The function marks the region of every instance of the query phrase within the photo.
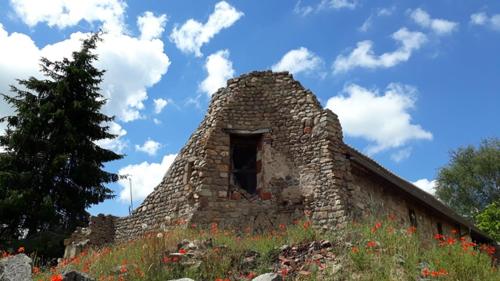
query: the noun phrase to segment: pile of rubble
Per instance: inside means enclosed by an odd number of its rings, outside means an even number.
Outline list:
[[[277,265],[277,272],[284,276],[309,275],[315,272],[322,271],[324,270],[336,262],[336,256],[332,251],[333,246],[331,242],[326,240],[321,240],[319,241],[307,242],[292,246],[285,245],[281,247]]]
[[[272,258],[275,263],[268,269],[274,273],[274,278],[289,277],[294,277],[300,275],[306,275],[316,274],[316,276],[321,275],[321,272],[328,268],[332,269],[336,267],[338,262],[336,256],[333,252],[333,246],[331,242],[326,240],[319,240],[321,241],[306,242],[295,245],[285,245],[278,249]],[[196,240],[192,241],[184,240],[177,245],[177,249],[172,251],[167,252],[163,258],[164,263],[174,263],[190,267],[198,267],[202,262],[204,255],[211,249],[218,249],[223,251],[227,248],[223,245],[214,245],[211,240],[200,241]],[[246,251],[243,254],[239,263],[240,268],[247,270],[248,272],[257,267],[261,257],[259,253],[254,251]],[[239,276],[233,276],[231,280],[250,280],[249,275],[241,275]],[[255,278],[251,280],[261,280]],[[280,279],[271,279],[274,280],[282,280]]]

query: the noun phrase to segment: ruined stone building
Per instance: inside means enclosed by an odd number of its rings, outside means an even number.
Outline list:
[[[310,213],[313,224],[316,228],[334,230],[352,220],[367,214],[394,215],[404,224],[416,226],[418,230],[428,235],[457,229],[460,235],[468,235],[476,240],[485,242],[490,239],[475,227],[430,195],[385,169],[377,163],[344,143],[341,126],[335,113],[322,107],[313,93],[305,89],[286,72],[275,73],[268,71],[249,73],[228,81],[226,87],[220,89],[214,94],[204,119],[182,149],[159,185],[129,217],[115,219],[115,239],[122,241],[151,231],[169,228],[180,221],[205,227],[216,221],[220,227],[251,228],[257,230],[274,227],[279,224],[291,224],[295,219],[304,219],[304,211]]]

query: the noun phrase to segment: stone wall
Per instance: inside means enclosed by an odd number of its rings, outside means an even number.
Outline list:
[[[280,223],[290,223],[294,220],[303,217],[304,210],[310,210],[315,226],[332,229],[345,222],[350,209],[348,202],[349,164],[344,155],[341,128],[337,116],[329,110],[324,110],[311,92],[305,89],[286,72],[276,73],[268,71],[250,73],[228,81],[227,87],[220,89],[213,96],[205,118],[183,148],[160,184],[129,217],[118,219],[116,232],[117,240],[125,240],[154,230],[165,229],[177,224],[189,224],[206,225],[216,222],[221,227],[249,227],[256,230],[274,227]],[[257,195],[250,195],[230,184],[230,134],[231,130],[257,131],[263,132],[258,155],[259,159],[258,190]]]
[[[444,233],[449,233],[457,226],[450,218],[435,211],[426,202],[408,194],[376,173],[348,157],[353,151],[343,143],[341,126],[336,115],[328,109],[323,109],[313,93],[305,89],[286,72],[275,73],[266,71],[246,74],[228,81],[226,87],[220,89],[213,95],[205,117],[198,128],[191,136],[158,186],[130,216],[116,219],[116,239],[120,241],[130,239],[146,233],[170,228],[177,225],[190,225],[207,226],[215,222],[222,228],[250,228],[257,231],[275,227],[280,224],[289,224],[304,217],[304,213],[310,213],[314,228],[331,229],[339,228],[352,217],[356,219],[369,214],[382,216],[393,215],[403,224],[409,225],[409,209],[414,209],[419,230],[425,238],[437,233],[437,224],[441,223]],[[258,140],[256,158],[257,192],[252,195],[234,183],[232,176],[231,145],[231,135],[251,135]],[[359,154],[366,161],[373,161]],[[389,178],[397,177],[389,173]]]
[[[311,211],[313,219],[317,226],[332,228],[344,220],[346,213],[342,184],[347,170],[345,158],[341,157],[342,137],[340,125],[336,115],[328,110],[323,110],[316,98],[310,91],[306,90],[287,73],[256,72],[227,81],[229,86],[215,93],[208,115],[216,117],[206,143],[207,154],[205,176],[198,191],[200,205],[192,220],[201,225],[216,222],[221,226],[232,226],[249,227],[255,229],[269,228],[281,223],[290,224],[294,219],[302,218],[304,209]],[[258,189],[258,196],[240,196],[241,190],[233,189],[229,186],[230,136],[228,132],[238,130],[252,131],[269,130],[263,136],[261,152],[261,171]]]
[[[440,223],[444,234],[451,235],[453,229],[460,229],[463,235],[467,236],[467,230],[459,227],[452,221],[448,218],[439,214],[415,199],[404,193],[397,187],[382,178],[374,173],[359,165],[353,164],[351,172],[353,179],[352,185],[353,189],[353,205],[355,219],[361,219],[364,217],[377,217],[382,220],[386,220],[390,217],[403,226],[407,227],[411,226],[409,210],[414,210],[416,215],[417,227],[417,231],[424,240],[432,240],[434,235],[438,233],[437,223]]]
[[[64,258],[71,259],[77,255],[87,247],[100,247],[114,242],[115,234],[115,223],[117,219],[115,216],[99,214],[98,216],[90,216],[89,226],[84,228],[78,227],[69,238],[64,240],[65,249]]]

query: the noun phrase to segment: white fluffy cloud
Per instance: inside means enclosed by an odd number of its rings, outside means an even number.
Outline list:
[[[164,31],[166,22],[168,17],[164,14],[159,16],[155,16],[152,12],[146,11],[145,13],[137,18],[137,25],[141,33],[140,38],[144,40],[149,40],[156,39],[160,37]]]
[[[0,93],[9,94],[9,85],[16,84],[15,79],[22,78],[27,78],[30,76],[39,76],[38,67],[40,56],[38,48],[28,35],[17,33],[8,34],[0,23]],[[2,99],[0,99],[0,116],[11,115],[13,112],[12,108]],[[5,128],[5,124],[0,122],[0,134],[2,134]],[[23,52],[19,52],[19,50],[23,50]]]
[[[143,102],[148,98],[146,89],[157,83],[166,72],[170,64],[170,60],[163,50],[163,42],[158,39],[144,40],[120,33],[107,33],[102,36],[103,41],[99,43],[96,52],[100,58],[95,64],[98,68],[106,70],[101,87],[101,92],[108,101],[102,109],[107,114],[117,116],[118,120],[127,122],[141,118],[141,110],[145,108]],[[68,39],[38,48],[30,37],[24,34],[16,33],[9,34],[0,24],[0,92],[8,92],[8,85],[15,84],[15,78],[27,79],[30,75],[40,77],[39,71],[39,61],[42,56],[55,61],[70,56],[72,51],[78,50],[81,45],[81,39],[86,38],[89,34],[78,32],[73,33]],[[12,110],[1,100],[0,109],[2,113],[11,114]]]
[[[76,25],[81,21],[85,21],[89,23],[98,22],[102,22],[104,30],[115,33],[120,33],[123,28],[123,18],[126,7],[126,3],[121,0],[87,0],[83,1],[65,0],[51,0],[47,1],[33,0],[11,0],[10,3],[18,17],[25,23],[31,27],[35,26],[39,23],[44,22],[51,27],[65,28]]]
[[[208,56],[205,63],[205,68],[207,72],[207,77],[201,82],[199,86],[199,90],[205,93],[210,96],[220,88],[225,86],[227,80],[233,77],[235,72],[232,66],[232,63],[229,59],[229,50],[221,50],[217,52]]]
[[[435,194],[436,180],[433,180],[429,181],[428,179],[424,178],[422,179],[420,179],[412,183],[416,186],[426,192],[433,195]]]
[[[279,62],[272,66],[272,71],[288,71],[294,75],[302,72],[309,73],[314,71],[318,71],[323,63],[320,57],[311,52],[305,47],[300,47],[300,48],[292,50],[286,53]]]
[[[430,29],[434,32],[439,35],[446,35],[458,30],[458,23],[442,19],[431,18],[429,14],[424,10],[419,8],[414,10],[410,12],[410,17],[415,23],[424,28]]]
[[[355,84],[346,86],[343,94],[330,98],[327,102],[326,108],[327,108],[338,114],[344,132],[347,136],[363,138],[371,143],[366,149],[368,154],[374,154],[387,149],[403,147],[413,140],[432,140],[432,133],[425,131],[419,124],[412,124],[411,116],[409,110],[415,107],[416,97],[416,89],[410,86],[396,83],[391,83],[385,90],[385,92],[380,94],[378,90],[370,90]]]
[[[470,23],[474,25],[479,25],[486,26],[494,30],[499,31],[500,31],[500,14],[497,14],[490,16],[483,12],[478,12],[480,13],[475,13],[471,15],[470,19]]]
[[[135,164],[129,165],[119,170],[118,175],[127,175],[131,178],[132,184],[132,193],[134,201],[142,200],[153,191],[156,186],[160,183],[168,169],[176,158],[177,154],[169,154],[164,156],[160,163],[155,163],[143,162],[139,164]],[[129,180],[127,179],[120,179],[118,182],[122,187],[119,197],[120,200],[126,202],[130,201]]]
[[[161,147],[162,146],[160,143],[150,139],[149,139],[142,145],[135,145],[136,152],[137,151],[143,152],[145,153],[152,156],[156,155],[156,154]]]
[[[127,141],[122,138],[127,134],[127,131],[121,127],[118,123],[114,122],[111,122],[107,125],[109,128],[108,132],[114,135],[116,135],[116,138],[112,139],[103,139],[96,142],[96,144],[103,148],[108,149],[114,151],[118,153],[121,153],[128,145]]]
[[[402,28],[392,34],[392,38],[399,43],[400,46],[395,51],[384,53],[380,55],[375,55],[373,49],[373,43],[369,40],[358,42],[356,47],[348,56],[339,55],[334,62],[333,65],[334,74],[336,74],[348,71],[358,67],[371,69],[392,67],[409,59],[414,51],[419,49],[427,40],[426,35],[420,32],[412,32],[405,28]]]
[[[229,27],[241,18],[245,14],[224,1],[216,3],[213,13],[209,16],[208,21],[204,24],[192,19],[188,19],[179,29],[176,25],[170,35],[170,39],[183,53],[192,53],[199,57],[203,56],[200,50],[203,45],[207,43],[219,32],[223,29]]]
[[[163,109],[168,103],[168,101],[164,99],[160,98],[156,99],[154,99],[154,112],[157,114],[161,113],[161,112]]]

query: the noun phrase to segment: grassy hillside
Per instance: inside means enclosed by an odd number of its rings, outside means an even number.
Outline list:
[[[500,274],[497,269],[491,266],[492,249],[465,240],[455,239],[452,234],[433,237],[424,244],[420,242],[418,230],[411,228],[405,229],[388,220],[351,225],[341,233],[317,233],[310,226],[310,221],[300,222],[289,226],[279,225],[275,231],[258,235],[246,231],[238,232],[220,229],[214,223],[209,230],[199,229],[194,225],[165,232],[153,233],[143,238],[110,247],[84,252],[73,260],[65,261],[55,268],[41,269],[35,268],[35,280],[57,280],[63,268],[71,267],[90,274],[100,280],[166,280],[185,277],[189,277],[195,280],[250,280],[259,274],[274,271],[283,276],[285,280],[465,280],[500,280]],[[355,243],[345,242],[337,237],[346,237]],[[338,265],[343,261],[343,266]]]

